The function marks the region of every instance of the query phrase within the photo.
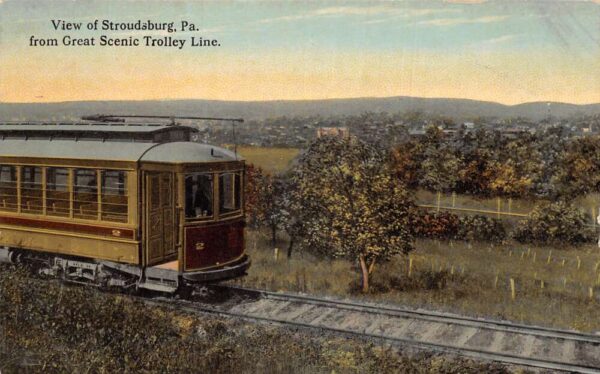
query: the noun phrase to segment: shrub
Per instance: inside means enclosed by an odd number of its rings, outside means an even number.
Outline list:
[[[528,219],[520,221],[512,236],[518,241],[524,243],[537,243],[541,244],[558,243],[579,244],[593,239],[593,231],[585,227],[585,218],[584,214],[570,204],[563,201],[556,202],[544,202],[536,206],[531,213]]]
[[[497,242],[503,241],[506,237],[506,232],[504,227],[499,220],[479,215],[475,215],[473,216],[466,216],[460,217],[458,231],[456,235],[456,239],[465,240],[469,240]]]
[[[424,238],[445,239],[452,239],[456,237],[458,231],[460,219],[457,215],[446,212],[426,212],[422,211],[415,215],[415,221],[413,227],[415,234],[415,236]]]

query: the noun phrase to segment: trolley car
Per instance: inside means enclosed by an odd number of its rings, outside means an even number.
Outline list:
[[[244,220],[243,187],[245,163],[236,153],[223,148],[190,141],[198,130],[190,126],[160,123],[132,123],[112,118],[109,123],[104,121],[72,123],[0,123],[0,262],[23,262],[33,264],[41,274],[60,277],[66,280],[110,287],[141,288],[174,293],[182,284],[223,280],[243,275],[251,262],[244,252]]]

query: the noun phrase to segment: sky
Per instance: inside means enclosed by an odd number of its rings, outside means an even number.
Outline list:
[[[402,96],[464,98],[512,104],[537,101],[557,101],[581,104],[600,102],[600,1],[395,1],[150,1],[0,0],[0,102],[45,102],[95,100],[199,99],[255,101],[264,100],[304,100],[337,98]],[[136,21],[173,22],[178,31],[171,33],[165,31],[87,30],[87,24],[97,20],[128,24]],[[159,39],[167,37],[186,40],[185,48],[144,46],[144,35]],[[102,35],[114,39],[140,38],[142,46],[114,47],[97,45]],[[66,46],[61,43],[66,35],[72,38],[95,38],[96,46]],[[82,22],[83,31],[55,30],[51,21]],[[192,47],[191,37],[218,41],[218,47]],[[57,39],[58,46],[30,46],[32,39]],[[193,22],[198,31],[181,31],[181,21]]]

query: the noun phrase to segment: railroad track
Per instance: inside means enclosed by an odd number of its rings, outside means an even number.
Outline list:
[[[212,286],[213,294],[223,297],[220,301],[207,303],[204,298],[193,297],[175,302],[179,307],[195,312],[202,312],[254,321],[280,324],[284,326],[323,331],[350,336],[374,339],[391,344],[409,346],[419,349],[456,354],[473,358],[553,370],[586,373],[600,373],[600,336],[565,330],[559,330],[492,320],[472,318],[444,313],[409,309],[376,304],[316,297],[287,293],[279,293],[229,286]],[[221,295],[236,295],[229,299]]]

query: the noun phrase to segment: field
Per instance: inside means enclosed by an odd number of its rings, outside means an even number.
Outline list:
[[[247,163],[250,163],[260,167],[266,171],[272,173],[282,172],[288,168],[291,162],[299,153],[299,149],[291,148],[272,148],[256,147],[240,146],[237,151],[245,158]]]
[[[353,297],[406,305],[418,308],[436,309],[471,315],[585,331],[600,331],[600,251],[595,245],[576,248],[529,247],[513,245],[497,247],[481,243],[418,241],[416,250],[411,254],[412,268],[408,257],[400,257],[377,267],[374,274],[371,293],[363,296],[358,290],[358,271],[349,261],[323,259],[302,251],[295,252],[289,261],[283,252],[276,257],[265,234],[250,230],[247,247],[254,261],[248,276],[234,283],[276,291],[282,290],[343,297]],[[277,246],[286,248],[286,240],[281,240]],[[511,278],[514,285],[514,300],[511,288]]]

